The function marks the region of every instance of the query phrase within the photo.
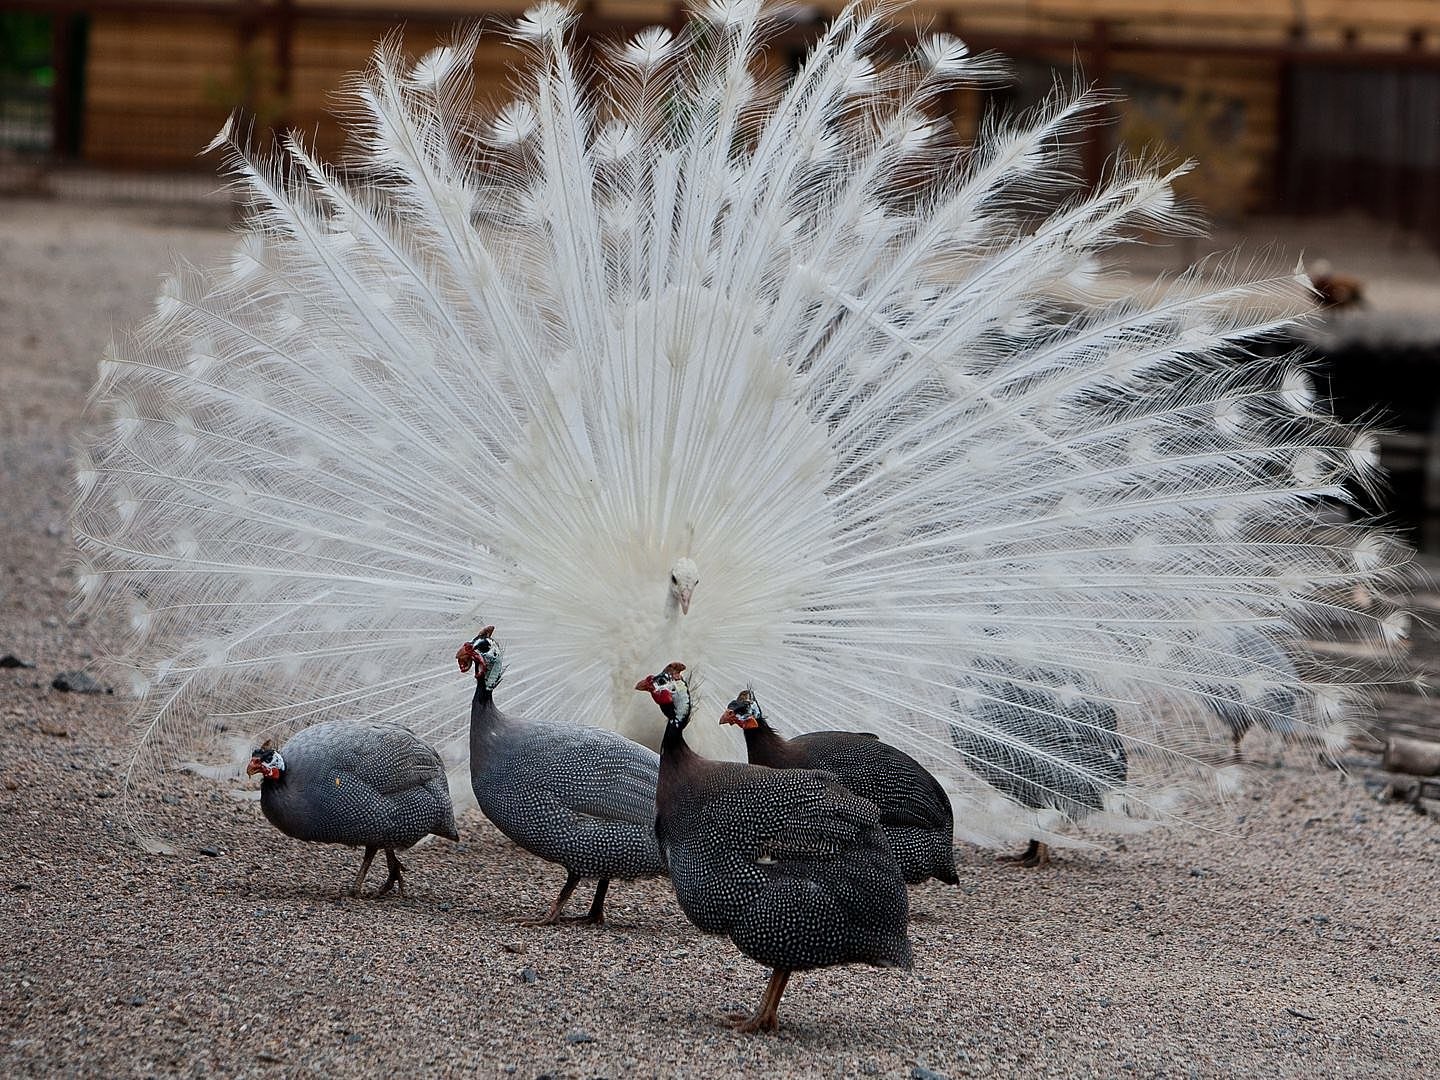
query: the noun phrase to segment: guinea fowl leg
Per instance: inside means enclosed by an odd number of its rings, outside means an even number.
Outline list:
[[[388,846],[385,850],[389,874],[385,883],[377,894],[377,898],[385,896],[394,885],[402,898],[406,898],[403,876],[404,867],[393,851]]]
[[[531,920],[522,920],[518,925],[527,926],[540,926],[551,925],[557,922],[566,903],[581,879],[578,875],[568,874],[565,884],[558,896],[544,916]],[[597,885],[597,892],[600,891]]]
[[[363,883],[370,869],[374,857],[378,850],[378,846],[371,845],[366,847],[362,863],[351,891],[353,897],[360,897]]]
[[[775,968],[772,973],[758,1010],[751,1016],[741,1014],[730,1017],[732,1028],[738,1033],[771,1032],[777,1031],[779,1027],[777,1011],[779,1001],[791,975],[789,970]]]
[[[604,903],[609,883],[609,878],[601,878],[597,883],[591,906],[588,913],[574,921],[591,925],[601,925],[605,923],[604,908]]]

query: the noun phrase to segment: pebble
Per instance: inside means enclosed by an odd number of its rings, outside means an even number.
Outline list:
[[[538,982],[539,978],[538,974],[532,966],[527,966],[521,970],[521,977],[524,982],[528,984],[533,984]]]
[[[577,1028],[567,1032],[564,1037],[564,1041],[569,1044],[577,1044],[594,1042],[596,1038],[583,1029]]]
[[[205,846],[198,849],[200,854],[211,857],[219,857],[221,853],[219,850],[213,847]]]
[[[914,1080],[948,1080],[945,1074],[922,1066],[918,1065],[912,1068],[910,1076]]]
[[[51,682],[51,687],[58,691],[85,694],[108,694],[114,692],[109,688],[104,686],[83,671],[70,671],[57,674]]]

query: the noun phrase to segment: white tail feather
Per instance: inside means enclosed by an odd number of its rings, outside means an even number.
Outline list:
[[[1208,268],[1118,299],[1095,273],[1094,255],[1142,228],[1192,229],[1163,176],[1127,164],[1100,191],[1077,197],[1063,146],[1093,112],[1094,94],[1061,93],[1025,125],[989,126],[958,167],[942,167],[952,137],[923,111],[938,82],[993,78],[997,65],[942,37],[888,66],[871,55],[887,12],[874,4],[845,9],[784,87],[756,75],[766,23],[756,2],[712,0],[703,30],[645,32],[608,53],[614,79],[586,77],[569,51],[570,10],[542,3],[512,31],[526,58],[514,99],[489,118],[466,115],[468,34],[407,69],[391,41],[347,91],[362,160],[347,181],[291,139],[283,162],[256,162],[219,133],[256,213],[229,266],[174,276],[148,325],[108,356],[94,400],[107,415],[78,468],[76,521],[86,602],[121,604],[134,634],[121,652],[145,685],[136,762],[181,760],[225,730],[261,738],[335,715],[394,720],[452,746],[466,729],[469,686],[448,659],[479,624],[495,623],[514,662],[504,693],[523,712],[605,724],[654,743],[660,719],[632,683],[674,659],[703,669],[717,696],[754,684],[787,727],[871,729],[936,768],[955,795],[962,834],[1010,840],[1095,812],[1127,821],[1170,817],[1185,794],[1230,784],[1206,711],[1230,706],[1275,731],[1339,731],[1349,678],[1307,653],[1304,636],[1346,628],[1394,645],[1408,632],[1400,614],[1355,607],[1356,587],[1390,580],[1406,551],[1380,534],[1330,520],[1353,482],[1373,483],[1375,444],[1329,418],[1302,366],[1252,350],[1309,303],[1298,280]],[[689,614],[673,606],[666,575],[682,556],[700,567]],[[700,704],[697,736],[710,752],[739,752]]]

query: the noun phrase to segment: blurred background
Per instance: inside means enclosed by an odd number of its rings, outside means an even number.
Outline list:
[[[1440,546],[1440,0],[918,0],[902,17],[909,25],[958,33],[976,50],[995,49],[1013,59],[1017,78],[1006,88],[955,92],[945,102],[962,134],[973,134],[986,115],[1032,106],[1060,82],[1094,82],[1123,96],[1077,150],[1077,168],[1094,180],[1117,151],[1196,159],[1198,165],[1180,186],[1213,222],[1214,236],[1124,252],[1126,270],[1144,275],[1173,272],[1215,250],[1264,249],[1268,257],[1303,261],[1331,304],[1330,312],[1303,333],[1330,361],[1331,395],[1344,415],[1384,413],[1394,428],[1383,449],[1394,480],[1386,510],[1428,551]],[[237,107],[253,121],[255,143],[268,146],[270,129],[298,128],[328,157],[343,152],[342,130],[331,110],[344,75],[364,66],[376,41],[401,26],[407,51],[420,54],[466,19],[519,13],[527,0],[0,0],[0,196],[156,203],[225,220],[235,212],[216,178],[217,160],[198,153]],[[614,37],[650,24],[679,24],[683,8],[666,0],[592,0],[581,8],[589,30]],[[790,29],[770,61],[794,65],[838,0],[787,8]],[[476,60],[480,96],[501,96],[508,47],[499,35],[486,38]]]

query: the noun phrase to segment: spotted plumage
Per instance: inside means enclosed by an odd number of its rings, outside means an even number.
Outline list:
[[[908,900],[903,876],[885,837],[876,805],[844,788],[829,772],[779,769],[706,759],[687,747],[683,733],[691,712],[683,665],[672,664],[663,672],[639,681],[636,689],[649,691],[668,719],[662,743],[656,828],[681,910],[705,932],[728,935],[745,955],[774,970],[758,1012],[737,1024],[741,1031],[775,1030],[779,998],[792,971],[850,963],[909,968],[913,959],[906,931]]]
[[[365,855],[351,893],[358,896],[376,851],[384,850],[390,874],[378,895],[383,895],[396,885],[404,896],[403,866],[396,855],[432,833],[454,840],[458,838],[443,762],[438,753],[407,729],[391,723],[339,720],[316,724],[295,734],[278,750],[268,743],[253,751],[246,774],[262,774],[261,805],[266,818],[284,833],[299,840],[365,847]]]
[[[1075,821],[1104,808],[1105,797],[1126,782],[1129,764],[1115,709],[1104,702],[1043,688],[1048,674],[1036,671],[981,684],[968,709],[967,724],[951,727],[952,741],[975,773],[1014,801],[1033,809],[1054,809]],[[1025,853],[1012,859],[1028,867],[1049,862],[1048,845],[1032,839]]]
[[[916,884],[933,877],[950,884],[958,883],[953,850],[953,812],[948,795],[937,779],[915,759],[872,734],[841,731],[818,731],[787,739],[772,728],[752,691],[742,691],[722,714],[721,723],[738,725],[744,732],[749,764],[786,769],[818,769],[834,774],[847,789],[877,805],[883,829],[908,884]]]
[[[494,704],[493,693],[503,674],[505,660],[489,626],[456,653],[462,672],[474,664],[476,687],[471,709],[470,764],[472,787],[481,810],[507,836],[529,852],[566,868],[567,881],[549,911],[535,922],[543,925],[557,921],[569,896],[582,879],[598,879],[591,909],[583,921],[603,923],[603,904],[610,880],[643,878],[665,873],[654,830],[659,759],[655,752],[610,731],[563,722],[546,722],[506,715]]]

